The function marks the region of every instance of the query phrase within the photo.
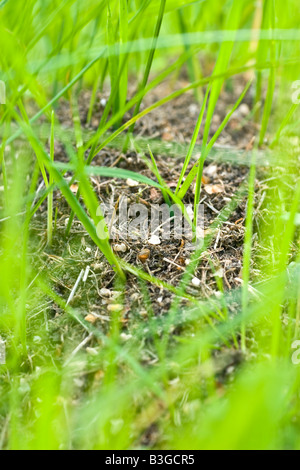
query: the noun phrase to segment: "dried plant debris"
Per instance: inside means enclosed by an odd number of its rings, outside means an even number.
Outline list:
[[[54,207],[56,211],[56,228],[51,249],[45,246],[45,232],[46,216],[45,205],[41,206],[34,219],[33,230],[41,240],[41,255],[49,271],[49,276],[57,293],[79,312],[85,321],[106,335],[110,331],[112,318],[116,312],[120,315],[122,328],[121,338],[124,343],[136,340],[134,332],[141,322],[147,322],[151,316],[158,318],[168,312],[175,295],[168,290],[153,284],[139,280],[136,276],[128,273],[122,299],[115,285],[116,275],[96,246],[91,242],[80,222],[74,219],[69,237],[66,241],[65,232],[70,213],[68,206],[57,189],[54,194]],[[200,300],[219,296],[220,282],[225,292],[241,286],[245,213],[246,200],[242,199],[226,221],[214,232],[211,243],[202,254],[197,268],[187,287],[187,293]],[[115,231],[112,246],[115,253],[126,262],[174,287],[178,286],[189,264],[193,251],[185,239],[179,239],[174,236],[167,240],[163,239],[163,228],[154,233],[147,232],[137,239],[125,237],[121,226]],[[210,234],[211,225],[248,177],[248,166],[210,162],[205,165],[202,181],[201,203],[204,208],[204,235]],[[142,119],[136,126],[136,135],[188,143],[192,135],[198,108],[192,94],[187,94]],[[158,189],[141,184],[133,179],[116,179],[93,176],[89,179],[101,204],[110,204],[115,210],[109,228],[112,232],[118,219],[121,200],[126,200],[128,206],[140,203],[147,211],[150,221],[152,208],[165,202],[162,192]],[[156,179],[146,163],[146,159],[150,160],[148,153],[143,154],[132,148],[125,152],[115,148],[104,148],[95,157],[91,164],[134,171],[154,180]],[[160,175],[170,189],[175,190],[183,160],[176,155],[159,152],[154,155]],[[245,150],[251,140],[254,130],[246,119],[246,106],[240,112],[245,118],[244,126],[230,124],[222,144]],[[79,112],[83,125],[90,129],[98,126],[103,110],[101,101],[108,97],[99,97],[91,125],[86,124],[87,108],[89,92],[84,92],[80,98]],[[72,126],[72,117],[68,107],[63,101],[58,109],[59,118],[66,129]],[[224,117],[234,98],[224,93],[219,109],[220,115],[215,118],[215,127]],[[53,305],[52,309],[54,321],[52,329],[66,324],[59,306]],[[97,349],[97,340],[93,338],[82,344],[82,349],[89,350],[88,355],[91,360]],[[67,158],[63,146],[55,144],[55,161],[67,162]],[[144,105],[152,103],[168,91],[164,88],[148,95]],[[190,186],[183,202],[187,205],[192,205],[194,200],[194,187]],[[143,351],[144,362],[150,365],[154,357]],[[65,334],[61,347],[73,349]],[[145,441],[154,439],[153,431],[145,431]],[[261,198],[260,184],[256,183],[257,200]],[[75,193],[79,187],[74,180],[70,189]],[[172,332],[180,334],[180,323]],[[183,308],[189,304],[186,300],[181,303]],[[76,325],[73,335],[80,331]],[[192,169],[192,161],[187,170]],[[77,342],[81,345],[84,338]],[[145,329],[145,339],[148,334]]]

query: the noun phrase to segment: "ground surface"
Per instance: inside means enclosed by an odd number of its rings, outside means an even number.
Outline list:
[[[245,150],[245,165],[233,165],[226,163],[216,164],[210,161],[205,167],[201,201],[204,206],[204,230],[208,230],[210,225],[232,197],[247,177],[249,156],[246,150],[250,148],[255,129],[255,125],[245,117],[250,110],[251,95],[237,111],[216,145],[228,149]],[[229,289],[238,285],[241,274],[243,237],[244,233],[245,205],[243,200],[226,223],[218,232],[215,240],[208,251],[208,258],[205,257],[199,266],[197,276],[202,282],[197,289],[201,295],[208,296],[215,290],[215,278],[207,258],[212,260],[217,272],[221,272],[225,289]],[[175,142],[188,144],[192,136],[199,108],[193,93],[189,92],[151,113],[139,121],[135,130],[136,135],[169,142]],[[147,238],[136,241],[125,240],[124,253],[119,253],[126,261],[139,266],[160,279],[176,285],[187,263],[188,253],[181,240],[167,240],[156,246],[149,244],[150,234]],[[120,197],[126,197],[128,203],[140,203],[145,205],[150,213],[152,205],[164,203],[161,193],[154,188],[150,189],[145,185],[131,187],[123,180],[111,180],[93,176],[92,181],[100,201],[116,205]],[[114,166],[140,173],[151,178],[155,179],[145,163],[143,156],[131,150],[124,154],[118,149],[108,148],[102,150],[94,160],[94,164],[105,166]],[[177,155],[166,155],[157,153],[155,157],[161,174],[170,188],[174,190],[179,177],[182,161]],[[82,263],[90,263],[91,269],[95,269],[98,287],[112,288],[114,273],[108,266],[99,273],[98,250],[90,245],[82,258]],[[221,122],[238,97],[244,84],[242,83],[229,91],[224,90],[215,115],[212,131],[216,131]],[[97,127],[102,114],[100,102],[106,95],[99,95],[91,125],[85,124],[90,94],[86,92],[80,98],[80,114],[82,122],[87,128]],[[57,235],[56,239],[58,244],[54,246],[55,255],[62,256],[60,245],[66,245],[62,236],[69,213],[66,206],[62,205],[58,195],[57,202],[58,212]],[[164,292],[157,293],[157,287],[150,287],[151,297],[158,311],[163,307],[168,309],[168,299],[164,299]],[[151,104],[172,91],[168,85],[164,84],[146,98],[144,106]],[[62,102],[59,111],[60,122],[66,127],[72,126],[72,116],[66,103]],[[139,260],[139,253],[144,249],[150,249],[150,256],[146,263]],[[62,146],[58,146],[54,160],[66,160]],[[128,300],[135,291],[135,281],[131,279],[128,285]],[[184,202],[190,205],[193,201],[193,187],[186,194]],[[75,222],[72,228],[72,237],[81,233],[81,226]],[[161,305],[157,305],[157,298],[162,299]],[[185,82],[179,82],[178,87],[184,86]],[[201,132],[197,141],[201,142]],[[76,183],[72,189],[77,190]],[[96,280],[91,273],[91,279]]]
[[[47,205],[46,200],[34,216],[31,228],[34,242],[38,241],[38,250],[35,243],[31,254],[32,264],[51,284],[54,291],[67,302],[82,269],[88,274],[85,280],[79,284],[69,304],[102,334],[110,336],[112,320],[116,306],[121,304],[121,341],[139,341],[139,361],[145,368],[158,364],[159,360],[148,325],[153,318],[159,322],[169,311],[175,296],[171,291],[154,283],[146,282],[128,272],[124,293],[120,293],[113,270],[78,220],[74,220],[69,237],[64,236],[71,210],[57,189],[54,193],[55,224],[53,244],[47,247]],[[239,198],[236,207],[219,227],[212,230],[212,226],[243,185],[247,185],[253,140],[258,130],[251,113],[251,89],[244,102],[235,113],[217,142],[212,154],[205,164],[200,203],[204,206],[204,236],[211,236],[211,241],[201,255],[194,279],[187,287],[186,293],[201,301],[220,298],[220,290],[229,295],[228,312],[232,319],[240,310],[240,302],[233,297],[242,284],[243,247],[245,234],[246,193]],[[146,143],[150,143],[160,173],[170,189],[175,190],[187,149],[193,134],[199,108],[193,92],[189,92],[150,113],[138,122],[135,129],[135,138],[139,148],[131,144],[127,152],[122,151],[124,140],[102,150],[94,159],[92,165],[121,168],[135,172],[156,180],[147,163],[149,156]],[[79,403],[86,391],[102,383],[104,373],[93,362],[93,357],[102,346],[101,340],[95,335],[89,335],[79,322],[73,321],[59,304],[45,296],[33,311],[28,303],[28,329],[42,312],[50,343],[34,359],[35,366],[48,360],[71,363],[74,389],[72,393],[72,404]],[[111,243],[115,251],[123,260],[173,287],[178,287],[193,253],[186,239],[174,239],[173,232],[170,239],[152,244],[150,231],[137,240],[126,237],[120,229]],[[137,202],[145,208],[150,218],[152,208],[165,202],[161,193],[157,188],[126,180],[93,176],[91,182],[100,202],[109,204],[116,208],[116,221],[121,200],[126,200],[128,206]],[[240,351],[238,336],[225,344],[215,345],[213,359],[217,386],[221,394],[241,362],[248,359]],[[276,177],[268,181],[263,165],[258,165],[255,187],[255,200],[253,250],[257,259],[267,257],[257,244],[257,238],[266,208],[266,192],[272,197],[272,184],[276,194],[277,186]],[[159,410],[151,416],[145,416],[137,434],[136,446],[156,447],[163,439],[156,422],[164,413]],[[91,93],[86,91],[79,96],[81,122],[85,133],[93,134],[97,128],[103,112],[101,101],[109,98],[107,93],[98,94],[91,122],[86,122]],[[241,93],[245,83],[241,80],[222,92],[213,121],[212,132],[216,130]],[[61,100],[57,109],[57,114],[66,133],[73,134],[72,112],[67,101]],[[183,339],[194,334],[195,325],[191,326],[177,319],[170,327],[170,332]],[[143,104],[144,108],[172,92],[174,88],[162,83],[155,92],[149,94]],[[67,155],[61,143],[55,142],[55,161],[67,162]],[[261,280],[258,264],[251,259],[251,277]],[[194,201],[194,188],[190,187],[183,201],[187,206]],[[199,132],[198,146],[188,169],[192,167],[201,147],[202,131]],[[190,304],[187,298],[181,302],[183,317],[185,307]],[[78,186],[76,180],[70,188],[76,194]],[[187,84],[182,80],[176,84],[176,90]],[[126,368],[120,367],[120,376],[126,376]],[[269,211],[267,217],[270,224],[273,216]],[[24,362],[24,370],[32,366]],[[247,339],[251,340],[251,328]],[[160,337],[159,325],[156,336]],[[124,121],[131,117],[129,112]]]
[[[118,300],[119,294],[115,287],[115,273],[89,238],[78,221],[74,221],[69,239],[64,238],[70,210],[57,191],[54,196],[57,215],[53,247],[47,248],[45,241],[46,211],[43,205],[34,220],[34,231],[40,240],[40,249],[33,258],[38,261],[42,258],[46,275],[50,277],[55,290],[66,302],[81,270],[88,268],[88,276],[85,283],[80,284],[71,303],[73,307],[80,309],[86,319],[104,333],[108,332],[113,308]],[[204,209],[204,232],[208,234],[212,223],[247,179],[248,174],[249,152],[256,127],[247,116],[250,110],[251,95],[237,111],[216,145],[234,151],[241,151],[245,159],[245,165],[209,161],[205,167],[201,199]],[[203,253],[195,275],[200,282],[189,286],[187,292],[201,299],[217,295],[221,285],[225,292],[241,286],[245,213],[245,199],[242,198],[226,222],[214,233],[211,245]],[[139,240],[123,239],[121,231],[112,243],[116,251],[121,244],[123,250],[116,253],[127,262],[172,285],[177,286],[188,264],[191,253],[187,248],[186,241],[177,239],[163,240],[157,246],[149,243],[150,234]],[[135,132],[138,137],[145,137],[168,143],[188,144],[192,136],[199,108],[192,91],[158,109],[138,122]],[[126,341],[134,332],[137,324],[144,322],[146,328],[150,310],[157,318],[169,310],[173,296],[169,291],[149,283],[145,287],[134,275],[128,274],[122,313],[123,336]],[[147,208],[150,218],[151,206],[164,203],[161,193],[156,189],[139,184],[131,186],[124,180],[92,177],[92,183],[100,201],[112,204],[117,207],[121,198],[126,198],[128,203],[141,203]],[[64,351],[70,355],[82,340],[82,330],[77,324],[72,325],[58,305],[50,301],[46,304],[47,320],[57,357]],[[105,148],[94,158],[94,165],[113,166],[137,172],[154,179],[153,175],[145,163],[145,156],[131,149],[125,154],[114,148]],[[169,152],[157,152],[155,157],[160,173],[172,190],[176,187],[183,159]],[[224,90],[214,118],[213,131],[217,130],[218,126],[239,95],[244,85],[243,82],[229,91]],[[86,123],[90,92],[84,92],[80,98],[80,115],[83,126],[88,130],[96,129],[103,111],[100,102],[106,95],[98,95],[94,114],[90,125]],[[220,376],[239,362],[241,357],[234,349],[226,348],[220,356]],[[72,127],[72,116],[68,105],[63,101],[59,104],[58,115],[63,126],[67,129]],[[141,444],[150,446],[154,445],[158,438],[155,426],[149,424],[141,438]],[[146,97],[144,107],[172,91],[167,85],[163,85],[155,92]],[[151,353],[151,347],[146,343],[141,346],[141,361],[149,365],[157,360]],[[74,374],[78,383],[78,395],[90,375],[81,370]],[[55,144],[55,161],[66,161],[66,155],[61,144]],[[97,340],[91,338],[82,348],[90,352],[93,346],[97,346]],[[185,195],[184,204],[193,204],[193,187]],[[146,261],[141,258],[144,250],[149,250]],[[99,371],[95,371],[95,381],[100,381]],[[73,192],[77,191],[76,181],[72,187]],[[236,306],[232,302],[231,309],[233,314]],[[257,191],[259,199],[260,186],[257,182]],[[145,288],[149,291],[145,301]],[[201,143],[201,132],[197,142]],[[185,86],[183,81],[177,86]]]

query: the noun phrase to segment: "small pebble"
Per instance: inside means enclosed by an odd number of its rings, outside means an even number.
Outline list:
[[[152,235],[150,239],[148,241],[149,244],[154,245],[160,245],[161,243],[161,242],[160,238],[156,235]]]
[[[121,333],[120,337],[123,341],[127,341],[131,339],[132,337],[132,335],[131,334]]]
[[[148,249],[144,249],[139,253],[138,257],[140,261],[145,262],[149,259],[150,255],[150,250]]]
[[[74,378],[76,379],[73,379],[73,384],[74,382],[75,386],[80,388],[84,386],[84,381],[78,378]]]
[[[136,187],[140,184],[138,182],[130,178],[129,177],[126,181],[126,184],[130,187]]]
[[[107,306],[108,311],[113,312],[119,312],[123,310],[123,306],[120,304],[112,304]]]
[[[210,185],[206,185],[205,188],[204,188],[208,195],[218,194],[224,192],[224,187],[220,184],[208,184]]]
[[[231,375],[235,370],[234,366],[229,366],[226,371],[226,373],[227,375]]]
[[[244,104],[241,104],[239,108],[238,108],[240,115],[244,116],[244,117],[248,115],[250,111],[249,107],[246,103],[242,103]]]
[[[71,190],[73,194],[76,194],[78,190],[78,184],[72,184],[70,187]]]
[[[188,109],[190,114],[191,115],[193,116],[198,114],[199,110],[198,111],[198,106],[195,104],[191,104]]]
[[[139,298],[139,294],[137,293],[133,293],[130,298],[133,302],[136,302]]]
[[[86,350],[87,353],[92,356],[98,356],[99,353],[97,349],[95,348],[87,347]]]
[[[199,287],[201,283],[201,281],[196,277],[195,276],[192,280],[192,285],[195,287]]]
[[[111,295],[111,291],[109,289],[105,288],[101,288],[100,291],[100,295],[106,297],[110,297]]]
[[[125,253],[127,250],[127,246],[123,243],[119,244],[115,244],[114,247],[113,246],[115,252],[120,252]]]
[[[88,314],[85,318],[85,322],[86,321],[90,323],[93,324],[97,321],[97,317],[92,314]]]
[[[212,177],[216,177],[217,175],[217,169],[218,171],[217,165],[209,165],[205,170],[205,174],[208,176]]]

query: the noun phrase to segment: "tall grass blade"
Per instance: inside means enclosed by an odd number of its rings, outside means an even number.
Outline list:
[[[48,207],[47,228],[47,238],[48,244],[50,247],[52,243],[53,227],[53,189],[51,192],[51,189],[48,195]],[[55,118],[54,111],[52,111],[51,120],[51,126],[50,147],[50,158],[53,163],[54,161],[54,128]],[[49,186],[51,187],[53,184],[53,178],[51,174],[49,176]]]
[[[157,40],[159,35],[163,19],[166,4],[166,0],[160,0],[160,6],[156,25],[151,48],[147,62],[142,82],[140,88],[142,92],[146,87],[150,73],[156,49]],[[142,102],[142,98],[138,100],[133,113],[133,118],[137,116],[139,112],[141,103]],[[129,132],[133,134],[134,128],[134,121],[130,128]]]

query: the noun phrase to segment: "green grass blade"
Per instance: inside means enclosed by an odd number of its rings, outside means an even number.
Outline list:
[[[113,268],[121,278],[124,278],[124,274],[120,266],[117,258],[112,250],[107,237],[99,238],[97,234],[95,225],[86,213],[70,189],[68,184],[45,151],[30,127],[26,124],[19,122],[22,128],[29,140],[32,146],[47,169],[52,176],[53,180],[59,188],[70,207],[76,215],[87,231],[94,243],[98,246]],[[98,206],[93,196],[91,196],[92,191],[89,188],[88,182],[84,178],[81,182],[82,188],[82,192],[93,217],[95,222]]]
[[[266,99],[263,112],[261,128],[259,139],[259,145],[263,144],[267,129],[271,113],[276,82],[276,78],[275,69],[271,68],[269,76],[268,87],[267,92]],[[266,53],[265,49],[270,49],[270,56],[271,62],[275,62],[276,58],[276,43],[273,36],[273,32],[275,25],[276,18],[275,17],[275,0],[267,0],[265,3],[265,18],[264,25],[268,25],[268,28],[270,32],[271,39],[267,44],[263,43],[262,46],[263,53],[267,54]]]
[[[207,146],[204,160],[207,158],[217,140],[227,125],[230,119],[241,103],[249,89],[253,80],[250,80],[235,104],[228,114],[226,116]],[[198,172],[199,167],[200,163],[200,158],[199,161],[195,163],[193,167],[190,171],[178,193],[178,197],[182,200],[191,185]]]
[[[145,70],[144,76],[139,90],[143,91],[146,87],[150,73],[155,53],[157,41],[160,31],[162,23],[166,4],[166,0],[160,0],[160,7],[159,11],[152,44]],[[133,113],[133,117],[137,116],[139,112],[141,103],[142,101],[142,97],[137,103]],[[130,127],[130,134],[134,129],[135,120]]]
[[[152,168],[151,168],[157,179],[162,188],[167,186],[165,182],[161,176],[154,157],[150,147],[148,144],[148,148],[150,156],[152,163]],[[170,199],[168,195],[165,190],[162,189],[162,193],[165,201],[170,207],[171,204]]]
[[[49,192],[48,197],[48,207],[47,228],[47,240],[49,245],[53,244],[52,243],[53,227],[53,190]],[[52,111],[51,120],[51,126],[50,147],[50,158],[53,163],[54,161],[54,120],[55,114],[54,116],[54,111]],[[53,178],[51,174],[49,176],[49,186],[51,187],[53,184]]]
[[[128,84],[128,64],[126,56],[120,54],[120,68],[119,72],[121,76],[120,75],[119,98],[119,109],[123,109],[126,104]],[[120,18],[119,22],[120,26],[120,47],[124,46],[127,42],[129,37],[128,34],[128,9],[127,0],[120,0],[119,12],[120,10]],[[122,71],[121,66],[123,60],[126,60]]]
[[[192,139],[189,148],[186,158],[184,162],[183,166],[178,182],[175,192],[179,197],[178,193],[187,168],[193,153],[196,143],[201,126],[206,107],[207,102],[210,90],[210,87],[208,86],[200,111],[196,125],[194,130]]]
[[[254,202],[255,188],[256,166],[256,150],[252,155],[252,161],[250,171],[248,189],[247,211],[246,220],[246,226],[244,246],[243,263],[243,275],[242,298],[242,315],[243,317],[248,307],[249,291],[248,293],[249,286],[251,257],[252,247],[253,225]],[[246,352],[246,327],[245,320],[242,321],[241,338],[241,345],[242,351]]]
[[[114,99],[113,104],[113,113],[118,112],[119,108],[119,83],[117,83],[118,77],[119,65],[119,61],[118,46],[116,34],[116,28],[114,23],[111,9],[110,0],[107,0],[107,43],[109,48],[111,52],[108,59],[111,84],[111,90],[117,89],[117,93]]]

